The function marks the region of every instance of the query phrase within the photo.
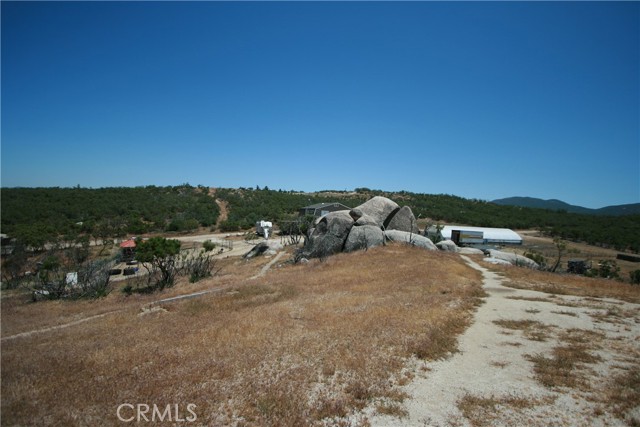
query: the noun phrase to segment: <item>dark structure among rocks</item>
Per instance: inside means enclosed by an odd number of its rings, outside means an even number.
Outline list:
[[[320,217],[327,214],[331,212],[344,211],[350,210],[350,208],[340,203],[320,203],[304,207],[299,210],[299,215],[302,216],[311,215],[316,217]]]

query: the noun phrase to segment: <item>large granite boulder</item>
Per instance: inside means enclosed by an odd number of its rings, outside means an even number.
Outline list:
[[[526,257],[517,254],[499,251],[497,250],[489,250],[490,258],[496,259],[508,262],[513,265],[536,269],[540,266],[534,261]]]
[[[403,231],[395,230],[388,230],[384,232],[384,233],[387,240],[391,241],[404,243],[409,244],[430,250],[438,250],[435,244],[429,239],[421,235],[413,233]]]
[[[335,212],[331,212],[323,216],[317,220],[315,228],[312,235],[318,236],[321,235],[330,234],[345,239],[354,223],[354,221],[347,211],[337,211]]]
[[[367,215],[373,219],[379,227],[387,226],[388,224],[387,220],[390,218],[391,214],[400,209],[399,205],[393,201],[385,197],[380,196],[376,196],[352,210],[352,212],[356,210],[363,215]]]
[[[336,211],[323,216],[318,220],[314,229],[310,237],[310,242],[303,252],[303,256],[307,258],[316,257],[323,257],[343,251],[344,244],[354,223],[353,220],[347,211]]]
[[[387,220],[387,224],[385,228],[388,230],[396,230],[410,232],[419,234],[419,230],[416,219],[410,207],[404,206],[398,210]]]
[[[372,225],[379,226],[376,220],[370,216],[364,213],[358,208],[354,208],[348,213],[354,221],[354,225],[357,226]]]
[[[302,256],[306,258],[322,258],[342,252],[344,246],[345,240],[330,234],[321,235],[311,239],[308,245],[303,249]]]
[[[348,236],[344,246],[344,251],[349,252],[357,250],[366,249],[384,244],[384,232],[376,225],[364,225],[358,226],[352,228]]]

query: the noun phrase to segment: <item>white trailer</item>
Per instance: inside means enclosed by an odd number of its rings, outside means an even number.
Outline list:
[[[484,234],[482,231],[462,230],[452,230],[451,235],[451,240],[458,245],[463,244],[484,244]]]
[[[256,222],[256,234],[261,235],[263,235],[265,239],[268,239],[270,234],[273,227],[273,223],[269,221],[265,221],[261,220]]]

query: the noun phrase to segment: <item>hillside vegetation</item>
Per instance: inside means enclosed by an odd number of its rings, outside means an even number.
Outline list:
[[[184,231],[214,225],[218,217],[219,209],[214,199],[208,195],[208,188],[186,185],[170,187],[159,187],[153,186],[129,188],[124,187],[91,189],[85,188],[1,188],[2,206],[2,232],[20,239],[29,246],[38,247],[61,238],[72,241],[79,235],[87,235],[97,238],[120,237],[126,235],[136,235],[154,231]]]
[[[2,232],[21,239],[34,247],[60,237],[84,234],[101,237],[113,237],[157,231],[187,231],[215,225],[220,210],[207,187],[195,187],[188,185],[172,187],[153,187],[87,189],[83,188],[2,188]],[[417,218],[432,223],[451,223],[519,229],[538,229],[550,236],[636,252],[640,252],[640,214],[615,217],[587,215],[541,209],[498,205],[490,202],[441,194],[435,195],[404,192],[386,192],[361,188],[351,192],[326,191],[313,193],[273,190],[266,188],[215,189],[215,198],[228,202],[229,211],[228,218],[220,224],[220,231],[233,231],[252,228],[257,220],[284,221],[294,219],[301,207],[322,202],[339,202],[349,206],[356,206],[376,195],[385,196],[412,208]]]
[[[552,210],[563,210],[567,212],[594,215],[607,215],[612,216],[635,215],[640,214],[640,203],[608,206],[597,209],[586,208],[581,206],[572,205],[556,199],[546,200],[528,197],[511,197],[507,198],[494,200],[491,202],[500,205],[505,205],[545,209]]]

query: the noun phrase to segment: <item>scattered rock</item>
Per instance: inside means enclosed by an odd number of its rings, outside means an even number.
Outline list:
[[[540,266],[534,261],[526,257],[517,254],[498,251],[496,250],[489,250],[490,258],[502,260],[507,262],[513,265],[536,269]]]
[[[272,256],[284,248],[279,241],[273,240],[266,240],[261,242],[255,246],[248,252],[243,256],[246,260],[260,255]]]
[[[167,311],[165,308],[159,305],[154,305],[150,306],[143,306],[141,309],[141,313],[138,314],[138,316],[142,316],[154,313],[166,313]]]
[[[32,292],[32,297],[33,301],[42,301],[50,298],[50,292],[46,290],[36,290]]]
[[[419,234],[419,230],[416,219],[410,207],[405,206],[396,211],[388,222],[385,230],[396,230],[410,232],[414,233]]]
[[[460,251],[460,249],[453,241],[449,240],[443,240],[435,244],[441,251],[449,252],[453,252],[456,253]],[[482,253],[482,251],[479,252]]]
[[[458,253],[462,254],[463,255],[484,255],[484,252],[480,249],[474,248],[464,247],[462,248],[458,248]]]
[[[438,250],[437,246],[429,239],[421,235],[413,233],[403,231],[395,230],[386,230],[385,233],[385,237],[390,241],[400,242],[420,247],[425,249],[432,250]]]
[[[351,231],[345,243],[344,250],[346,252],[351,252],[357,250],[366,249],[384,244],[384,233],[377,225],[364,225],[362,226],[354,227]]]
[[[501,265],[512,265],[511,262],[497,258],[487,257],[482,260],[484,261],[492,264]]]

